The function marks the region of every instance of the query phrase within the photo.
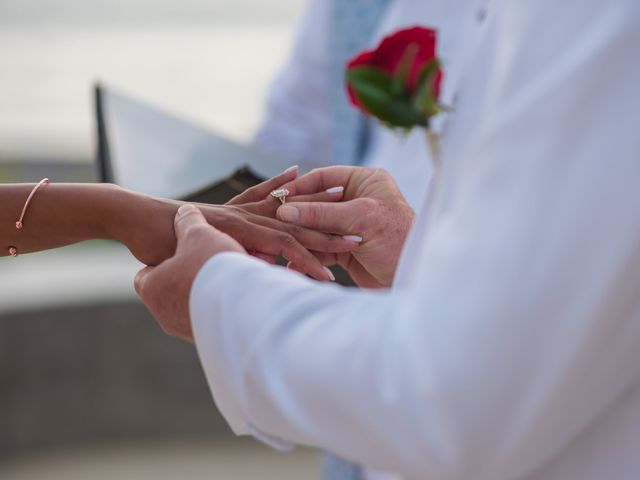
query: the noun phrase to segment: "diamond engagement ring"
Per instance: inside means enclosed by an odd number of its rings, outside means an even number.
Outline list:
[[[271,196],[279,200],[284,205],[286,201],[286,197],[290,194],[289,190],[285,189],[278,189],[270,192]]]

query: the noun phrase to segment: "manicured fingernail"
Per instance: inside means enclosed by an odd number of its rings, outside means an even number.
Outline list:
[[[335,186],[337,187],[332,187],[326,190],[326,193],[341,193],[344,191],[344,187],[342,186]]]
[[[356,242],[357,243],[361,243],[363,240],[361,236],[355,235],[344,235],[343,238],[344,239],[348,241]]]
[[[180,207],[177,212],[177,216],[180,217],[196,209],[197,208],[193,205],[189,204],[185,204]]]
[[[284,205],[279,208],[277,212],[280,219],[286,222],[292,223],[296,223],[299,221],[300,213],[298,208],[288,205]]]
[[[328,267],[325,266],[323,267],[332,282],[336,281],[335,280],[335,277],[333,273]]]
[[[292,171],[296,170],[300,167],[298,165],[294,165],[290,167],[283,171],[283,174],[288,173]]]

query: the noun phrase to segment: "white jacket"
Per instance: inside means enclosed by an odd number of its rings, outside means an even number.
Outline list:
[[[215,401],[236,433],[325,448],[364,465],[395,471],[407,478],[473,480],[634,479],[640,477],[640,227],[640,61],[640,3],[635,0],[565,0],[493,0],[488,18],[468,44],[455,107],[443,132],[443,168],[406,245],[392,291],[362,291],[318,284],[293,273],[238,254],[219,254],[208,261],[195,280],[191,295],[191,313],[196,343]]]

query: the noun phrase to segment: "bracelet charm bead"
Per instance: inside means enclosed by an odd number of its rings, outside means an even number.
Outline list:
[[[30,203],[32,199],[35,195],[39,188],[45,186],[49,184],[49,178],[44,178],[34,186],[27,199],[22,210],[19,220],[15,224],[17,230],[21,230],[23,227],[23,221]],[[11,246],[8,248],[9,254],[13,257],[18,257],[18,251],[15,246]]]

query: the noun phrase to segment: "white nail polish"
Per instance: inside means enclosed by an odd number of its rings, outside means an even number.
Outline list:
[[[336,187],[332,187],[326,190],[326,193],[340,193],[344,191],[344,187],[342,186],[338,186]]]
[[[288,173],[294,170],[296,170],[300,167],[298,165],[294,165],[290,167],[283,171],[283,174]]]
[[[355,235],[344,235],[343,238],[344,239],[348,241],[356,242],[357,243],[361,243],[363,240],[361,236]]]
[[[330,280],[333,282],[335,281],[335,277],[333,273],[328,267],[325,266],[323,267],[326,272],[329,276]]]

